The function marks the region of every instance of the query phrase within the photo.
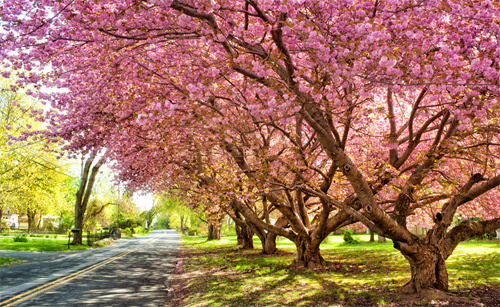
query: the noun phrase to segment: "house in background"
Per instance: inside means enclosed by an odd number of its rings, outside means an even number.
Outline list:
[[[7,226],[11,228],[19,228],[19,215],[17,214],[12,213],[10,210],[6,210],[4,214],[3,212],[2,219],[5,223],[6,221]]]

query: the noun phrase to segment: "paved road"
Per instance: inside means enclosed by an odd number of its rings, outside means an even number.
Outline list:
[[[102,248],[78,252],[60,253],[29,253],[31,262],[0,267],[0,306],[8,306],[15,302],[15,306],[164,306],[166,299],[166,293],[171,273],[175,266],[180,244],[179,236],[172,230],[165,231],[161,230],[144,237],[117,241],[112,245]],[[10,300],[15,297],[24,298],[33,295],[22,301]],[[9,253],[0,251],[0,256],[8,257]],[[19,253],[16,258],[20,258],[24,255]],[[16,254],[10,253],[12,258]]]

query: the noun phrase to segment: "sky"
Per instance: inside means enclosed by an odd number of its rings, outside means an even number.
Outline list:
[[[153,194],[147,193],[149,194],[145,194],[135,193],[132,198],[133,201],[141,211],[148,210],[152,208],[154,198]]]

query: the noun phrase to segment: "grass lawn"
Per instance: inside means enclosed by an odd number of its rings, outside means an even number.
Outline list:
[[[22,260],[12,258],[0,257],[0,266],[6,265],[21,261]]]
[[[28,242],[14,242],[13,237],[0,237],[0,250],[32,251],[64,251],[68,250],[67,240],[63,240],[51,238],[41,238],[33,237],[35,238],[28,237]],[[71,245],[70,248],[72,250],[82,250],[92,248],[86,245],[86,240],[84,240],[82,246],[75,246]]]
[[[183,269],[174,282],[170,297],[172,306],[403,306],[414,306],[420,302],[399,296],[397,290],[410,278],[410,267],[402,255],[392,247],[392,241],[381,244],[367,242],[370,236],[360,235],[355,237],[363,243],[352,245],[345,245],[340,234],[329,238],[321,247],[323,257],[329,262],[329,267],[307,270],[291,265],[295,257],[295,248],[293,243],[283,238],[279,240],[278,247],[281,252],[278,256],[262,256],[259,249],[251,251],[241,251],[236,245],[236,237],[227,237],[217,242],[207,242],[205,237],[183,237],[183,251],[181,257]],[[493,296],[485,306],[492,306],[492,300],[500,306],[500,298],[496,293],[500,292],[500,244],[485,242],[466,242],[459,245],[452,256],[447,261],[451,291],[472,299],[481,297],[483,292],[492,289]],[[254,247],[259,248],[260,242],[256,238]]]

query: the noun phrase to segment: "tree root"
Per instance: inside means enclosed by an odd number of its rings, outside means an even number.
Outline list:
[[[422,300],[431,304],[434,304],[438,302],[464,303],[465,303],[471,306],[481,306],[480,302],[476,299],[474,300],[456,295],[452,293],[447,292],[433,288],[426,288],[422,289],[418,292],[416,292],[414,286],[410,283],[405,284],[398,292],[410,297],[414,297],[415,299]]]

